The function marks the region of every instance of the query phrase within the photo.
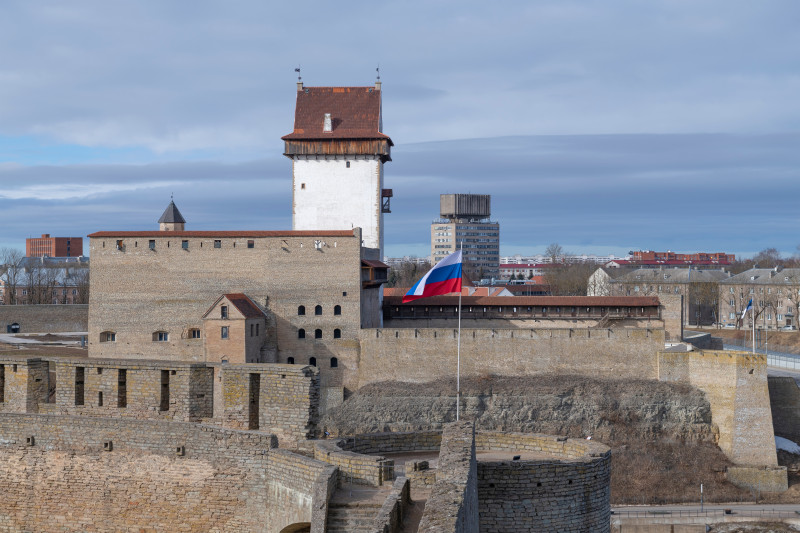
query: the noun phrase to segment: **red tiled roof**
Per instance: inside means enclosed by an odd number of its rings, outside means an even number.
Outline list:
[[[294,131],[281,139],[286,140],[335,139],[387,139],[392,146],[391,138],[380,132],[381,102],[381,91],[373,87],[307,87],[297,92]],[[332,132],[323,132],[325,113],[330,113],[332,121]]]
[[[516,296],[512,298],[506,297],[483,296],[479,297],[462,297],[462,305],[489,306],[551,306],[626,307],[650,307],[659,305],[658,297],[625,297],[579,296]],[[433,306],[440,305],[457,305],[458,296],[438,296],[417,300],[403,304],[401,296],[384,294],[384,303],[389,305],[422,306],[429,305]]]
[[[193,237],[197,238],[204,237],[317,237],[350,237],[354,236],[354,230],[328,231],[159,231],[153,230],[151,231],[102,231],[93,233],[88,235],[89,238],[134,237]]]
[[[230,293],[223,296],[230,301],[233,306],[240,311],[245,318],[259,318],[265,316],[264,313],[249,297],[242,293]]]

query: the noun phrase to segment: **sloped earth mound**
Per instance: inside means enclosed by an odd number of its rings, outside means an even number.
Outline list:
[[[645,380],[594,379],[581,376],[544,375],[513,378],[492,376],[462,379],[462,418],[475,420],[478,429],[545,433],[581,438],[590,437],[612,447],[612,502],[621,504],[690,502],[698,499],[698,486],[704,484],[706,501],[738,501],[752,499],[751,495],[726,482],[723,474],[730,462],[716,445],[717,429],[711,422],[711,408],[702,391],[688,385]],[[427,383],[382,382],[365,386],[353,394],[341,405],[323,416],[320,427],[336,436],[389,431],[395,432],[438,429],[455,418],[455,380],[438,380]]]

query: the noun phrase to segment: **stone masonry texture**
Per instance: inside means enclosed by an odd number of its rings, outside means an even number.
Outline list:
[[[0,333],[6,333],[9,325],[16,323],[20,326],[20,333],[46,333],[69,332],[83,332],[88,331],[88,318],[89,310],[88,305],[74,304],[76,305],[0,305]]]

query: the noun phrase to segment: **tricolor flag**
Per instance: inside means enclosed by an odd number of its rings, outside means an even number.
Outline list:
[[[413,286],[403,298],[403,303],[415,300],[421,298],[447,294],[453,292],[460,292],[462,287],[462,254],[460,250],[449,255],[438,263],[421,279]]]
[[[750,299],[746,307],[742,313],[741,317],[742,321],[744,319],[747,312],[752,309],[752,299]]]

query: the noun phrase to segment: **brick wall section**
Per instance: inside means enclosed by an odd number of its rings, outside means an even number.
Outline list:
[[[704,391],[712,408],[712,420],[719,428],[719,447],[734,463],[746,465],[777,465],[777,456],[775,446],[767,378],[766,356],[744,352],[722,351],[694,351],[690,352],[658,352],[659,377],[660,381],[673,381],[689,383]]]
[[[156,419],[183,421],[199,421],[213,416],[213,369],[201,364],[132,360],[67,359],[57,358],[50,363],[55,367],[56,383],[56,403],[43,406],[44,411],[55,414],[117,418]],[[83,405],[76,405],[76,375],[78,375],[83,368]],[[162,410],[162,375],[166,371],[168,382],[168,402]],[[125,406],[120,406],[120,369],[125,371]],[[103,402],[100,406],[100,392]]]
[[[272,364],[244,364],[240,365],[222,365],[224,415],[224,426],[246,430],[249,426],[250,385],[252,373],[259,375],[258,414],[258,427],[263,431],[269,431],[277,435],[282,447],[296,448],[299,442],[315,436],[319,399],[319,372],[315,368],[307,366]]]
[[[478,450],[508,450],[512,452],[536,451],[564,459],[552,459],[511,461],[479,461],[477,466],[481,532],[551,531],[568,532],[610,532],[610,469],[611,454],[609,448],[599,443],[534,434],[480,432],[475,436]]]
[[[39,531],[259,531],[276,533],[290,524],[311,521],[312,507],[319,503],[317,495],[319,485],[331,485],[336,476],[336,469],[312,459],[274,448],[278,444],[274,436],[257,432],[245,432],[178,422],[126,420],[57,416],[0,414],[0,490],[4,494],[0,506],[0,531],[34,530]],[[112,441],[112,450],[104,453],[102,444]],[[34,436],[33,446],[27,445],[26,437]],[[176,453],[180,446],[184,455]]]
[[[49,384],[48,363],[38,358],[8,358],[0,357],[0,388],[2,392],[0,399],[0,413],[39,413],[39,405],[46,400]]]
[[[683,295],[658,294],[661,315],[666,332],[666,340],[675,341],[681,341],[683,337],[683,324],[684,320],[683,313]]]
[[[20,333],[46,333],[69,332],[81,332],[88,331],[88,305],[73,304],[75,305],[0,305],[0,333],[6,333],[9,325],[17,322],[20,326]]]
[[[772,420],[775,435],[789,439],[795,442],[800,441],[800,390],[794,378],[788,377],[769,376],[768,383]]]
[[[441,445],[442,431],[419,431],[417,432],[391,432],[367,434],[362,434],[336,441],[339,447],[343,450],[363,454],[378,454],[419,451],[438,451]]]
[[[514,330],[462,329],[461,340],[461,375],[529,375],[545,373],[573,373],[620,378],[629,377],[655,379],[658,374],[656,353],[664,347],[664,329],[528,329]],[[359,385],[388,380],[422,382],[455,375],[457,329],[373,329],[362,331],[362,353],[359,368]]]
[[[426,504],[418,531],[422,533],[477,533],[479,530],[477,465],[475,451],[475,436],[474,425],[470,422],[456,422],[446,425],[443,431],[436,483]]]
[[[788,475],[786,467],[770,466],[730,466],[726,472],[726,477],[728,481],[737,486],[746,488],[752,491],[763,492],[783,492],[787,490],[788,482]]]
[[[392,479],[392,475],[394,464],[394,460],[388,460],[382,455],[369,455],[343,450],[338,443],[342,441],[330,440],[318,440],[313,442],[313,455],[315,459],[338,467],[340,474],[340,482],[352,483],[373,486],[380,486],[385,482]]]
[[[320,368],[332,371],[321,373],[324,387],[329,376],[341,386],[355,380],[359,349],[358,336],[362,321],[361,304],[361,230],[328,235],[324,232],[292,233],[270,236],[245,236],[237,237],[160,235],[91,237],[91,279],[89,325],[89,357],[204,361],[203,343],[184,337],[189,328],[202,328],[202,316],[222,294],[244,292],[267,313],[267,351],[272,350],[277,362],[286,363],[291,356],[299,364],[308,364],[311,357],[315,357]],[[154,342],[151,335],[156,331],[169,331],[169,342]],[[102,331],[115,331],[116,342],[99,342]],[[330,369],[331,357],[337,357],[338,368]],[[190,241],[188,251],[180,246],[183,239]],[[315,240],[323,240],[326,245],[316,250]],[[120,238],[124,241],[122,250],[117,250],[116,243]],[[149,249],[149,239],[155,240],[155,252]],[[322,338],[315,340],[315,329],[321,329]],[[301,327],[306,333],[304,340],[297,337]],[[305,306],[305,315],[298,315],[298,306]],[[341,338],[334,339],[334,329],[340,329]],[[316,305],[322,306],[322,314],[315,315]],[[341,306],[341,314],[334,315],[335,305]],[[214,248],[214,240],[221,240],[221,248]],[[252,249],[247,247],[247,240],[255,241]],[[379,291],[371,291],[377,299]]]

